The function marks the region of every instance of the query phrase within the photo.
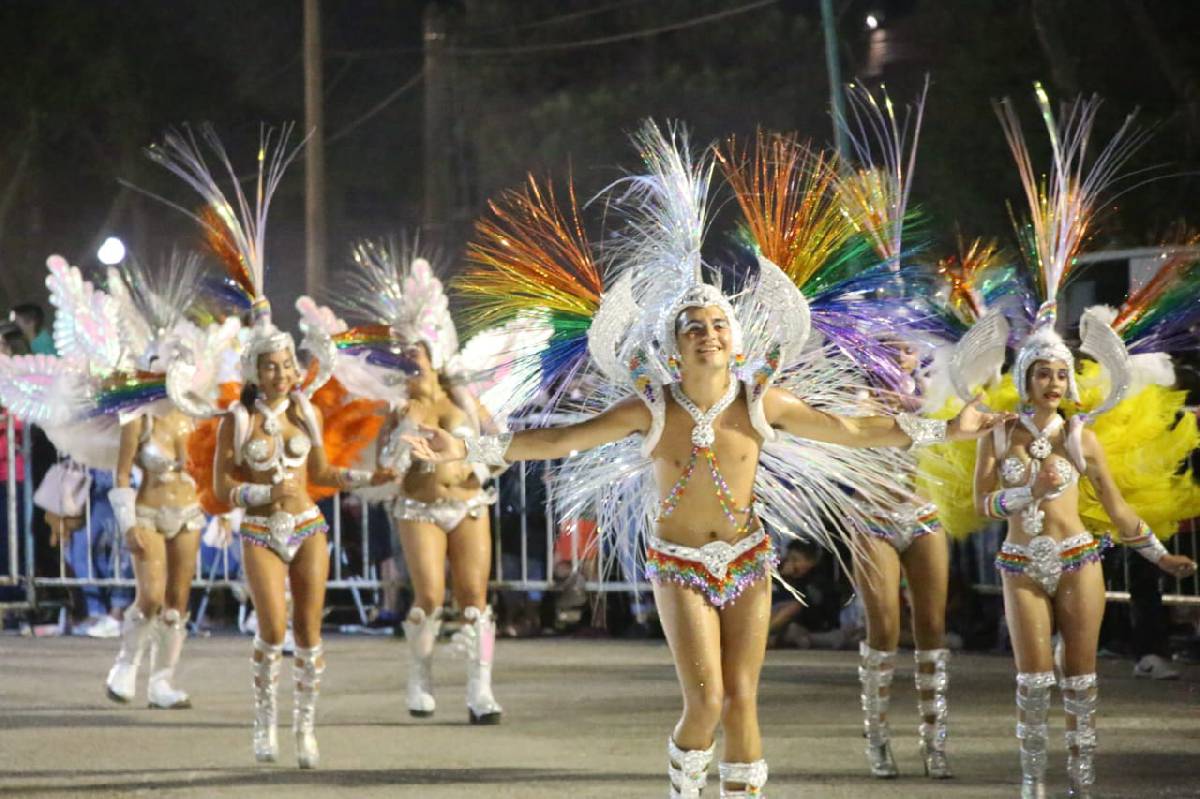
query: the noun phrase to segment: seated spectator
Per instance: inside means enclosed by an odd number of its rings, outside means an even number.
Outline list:
[[[811,542],[793,540],[788,544],[779,566],[780,575],[788,585],[803,596],[807,605],[802,604],[786,588],[777,585],[773,587],[772,613],[769,631],[769,645],[773,647],[790,646],[800,648],[823,647],[840,648],[848,643],[840,624],[842,598],[831,569],[820,548]]]

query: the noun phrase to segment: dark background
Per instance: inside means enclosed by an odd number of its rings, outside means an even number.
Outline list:
[[[414,0],[324,0],[323,12],[329,274],[336,274],[354,238],[419,228],[456,257],[487,197],[521,181],[526,171],[563,178],[572,172],[585,199],[636,162],[625,136],[645,115],[686,120],[699,143],[760,127],[796,131],[823,144],[831,141],[824,45],[816,0],[591,0],[467,0],[435,4]],[[186,189],[140,155],[172,123],[212,121],[241,168],[252,166],[260,122],[303,121],[302,0],[0,0],[0,302],[44,301],[44,259],[54,251],[87,268],[104,236],[118,234],[142,257],[153,259],[174,244],[196,246],[194,227],[177,213],[119,185],[118,177],[190,204]],[[1175,173],[1198,172],[1200,133],[1200,3],[1147,0],[835,0],[843,77],[885,82],[897,102],[912,98],[926,71],[933,75],[912,198],[930,220],[925,231],[935,249],[950,247],[956,234],[1008,237],[1007,200],[1019,198],[1019,185],[990,102],[1007,94],[1020,102],[1035,155],[1045,164],[1045,135],[1038,127],[1030,84],[1041,79],[1058,100],[1093,91],[1107,99],[1097,128],[1106,139],[1134,106],[1159,132],[1135,165],[1168,164]],[[1197,177],[1185,174],[1127,194],[1091,248],[1159,243],[1185,226],[1200,187]],[[303,288],[303,160],[284,182],[270,227],[268,286],[282,312]],[[448,33],[435,77],[424,69],[422,26],[434,24]],[[423,130],[431,113],[439,147],[425,153]],[[864,24],[870,12],[883,22],[873,33]]]

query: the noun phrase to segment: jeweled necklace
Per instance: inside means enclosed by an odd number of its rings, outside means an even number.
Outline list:
[[[1021,423],[1034,437],[1027,450],[1031,458],[1031,463],[1028,471],[1030,486],[1041,469],[1041,465],[1052,453],[1053,449],[1049,437],[1057,432],[1064,424],[1063,418],[1058,413],[1054,415],[1044,428],[1039,429],[1032,419],[1032,415],[1022,413],[1019,417]],[[1039,508],[1043,500],[1055,498],[1048,495],[1033,502],[1021,511],[1023,526],[1027,533],[1038,535],[1044,530],[1044,512]],[[1054,496],[1061,495],[1061,490]]]
[[[740,510],[735,507],[735,501],[731,491],[721,472],[712,446],[715,441],[714,421],[732,404],[738,393],[739,381],[731,379],[728,388],[719,400],[706,411],[701,411],[676,383],[670,385],[671,394],[677,403],[692,417],[694,424],[691,434],[692,447],[689,462],[684,472],[661,503],[660,519],[669,516],[676,508],[700,458],[704,457],[717,492],[717,497],[726,518],[742,533],[749,527],[750,520],[738,523],[737,513],[745,514],[750,509]]]
[[[1059,414],[1054,415],[1044,428],[1039,429],[1034,422],[1031,415],[1021,414],[1019,418],[1022,424],[1034,437],[1027,450],[1032,458],[1042,461],[1049,457],[1052,452],[1052,447],[1049,437],[1057,432],[1063,426],[1063,419]]]

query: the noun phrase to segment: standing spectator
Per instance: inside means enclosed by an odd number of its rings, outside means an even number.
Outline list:
[[[90,499],[91,503],[90,523],[74,530],[64,542],[64,554],[67,565],[76,577],[103,579],[118,577],[132,579],[133,571],[129,552],[122,546],[115,516],[107,495],[113,487],[112,472],[91,469]],[[72,632],[100,638],[113,638],[121,634],[118,618],[133,599],[128,588],[103,588],[93,585],[82,588],[87,614],[85,623],[74,627]]]
[[[16,542],[18,555],[18,571],[10,575],[8,565],[10,556],[9,541],[10,533],[7,509],[10,496],[19,497],[25,476],[25,466],[22,452],[23,426],[20,420],[12,416],[14,459],[10,464],[8,457],[8,414],[0,407],[0,575],[13,576],[23,574],[23,561],[20,537],[21,531],[18,526]],[[8,327],[0,340],[0,355],[23,355],[28,352],[24,338],[15,327]],[[0,602],[22,601],[25,592],[18,586],[0,587]]]
[[[13,354],[57,355],[52,335],[45,323],[45,313],[42,307],[35,303],[22,303],[12,308],[10,320],[18,329],[25,349],[18,351],[14,347]],[[32,450],[32,477],[34,486],[39,485],[58,456],[54,447],[41,429],[31,425],[28,429]],[[34,540],[40,542],[50,541],[52,537],[50,526],[42,509],[35,508],[33,526]],[[49,547],[42,546],[35,549],[36,570],[42,574],[54,574],[56,564]]]
[[[40,305],[33,303],[23,303],[14,307],[11,313],[11,320],[18,328],[28,343],[30,351],[34,354],[57,355],[52,334],[45,324],[45,313]]]

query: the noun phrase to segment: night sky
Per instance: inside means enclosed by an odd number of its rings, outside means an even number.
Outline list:
[[[586,198],[636,164],[625,135],[645,116],[686,120],[699,143],[761,127],[797,131],[822,145],[831,142],[824,47],[815,0],[593,0],[477,0],[434,5],[449,33],[442,61],[438,151],[430,159],[423,145],[428,77],[423,71],[422,26],[430,5],[416,0],[324,0],[323,11],[329,273],[337,274],[355,237],[398,234],[432,220],[425,233],[456,256],[487,197],[520,182],[527,170],[562,181],[571,173]],[[302,0],[0,0],[0,303],[42,300],[45,255],[59,251],[84,268],[95,267],[95,247],[106,235],[121,235],[139,256],[152,261],[173,246],[198,247],[194,226],[176,212],[121,186],[120,178],[177,201],[193,201],[182,185],[145,160],[140,151],[172,124],[212,121],[237,164],[251,166],[260,123],[303,122]],[[910,99],[926,72],[933,76],[912,197],[926,216],[921,232],[931,252],[951,246],[957,234],[1012,237],[1005,202],[1019,198],[1015,174],[990,102],[1007,94],[1022,102],[1031,141],[1042,147],[1030,86],[1041,79],[1058,100],[1094,91],[1106,99],[1098,130],[1106,138],[1134,106],[1158,132],[1136,166],[1164,164],[1174,173],[1200,172],[1200,52],[1191,33],[1200,29],[1200,4],[1133,0],[874,0],[835,0],[843,75],[873,85],[883,79],[897,103]],[[1192,222],[1200,182],[1193,174],[1154,183],[1127,195],[1094,246],[1149,244],[1177,237]],[[268,287],[287,306],[303,284],[303,161],[299,161],[284,184],[271,225]],[[426,175],[441,175],[438,208],[426,204]]]

